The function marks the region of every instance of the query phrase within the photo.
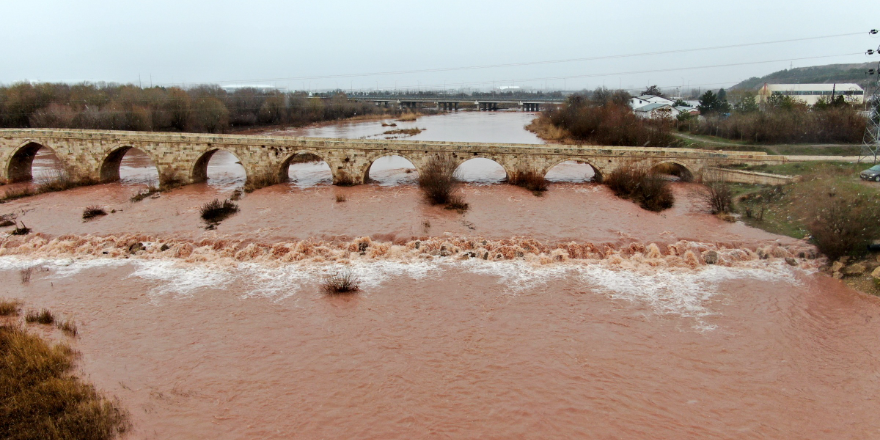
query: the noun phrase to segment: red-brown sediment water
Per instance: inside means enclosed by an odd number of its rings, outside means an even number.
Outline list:
[[[80,373],[130,411],[133,427],[128,439],[188,438],[353,438],[376,439],[445,438],[859,439],[880,437],[878,418],[880,303],[816,271],[822,262],[807,243],[720,220],[704,212],[693,184],[673,183],[676,207],[661,213],[648,212],[593,183],[571,183],[590,179],[589,169],[569,163],[542,198],[510,185],[493,185],[489,167],[460,190],[471,208],[463,214],[424,203],[408,164],[392,157],[370,174],[375,183],[348,188],[329,186],[320,162],[302,164],[291,172],[292,182],[255,191],[238,201],[240,211],[211,230],[199,218],[199,206],[213,199],[229,197],[244,180],[234,157],[221,157],[209,166],[209,183],[184,187],[133,203],[128,198],[153,182],[142,165],[122,175],[123,181],[24,198],[0,205],[0,214],[13,214],[34,231],[29,235],[0,238],[1,297],[21,299],[27,308],[46,308],[79,324],[79,337],[67,340],[80,352]],[[329,297],[319,288],[324,275],[348,269],[360,279],[360,293]],[[83,222],[83,207],[102,205],[110,214]],[[18,273],[32,267],[29,283]]]

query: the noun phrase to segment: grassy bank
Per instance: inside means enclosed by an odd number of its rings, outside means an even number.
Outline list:
[[[797,238],[805,238],[808,234],[807,219],[807,208],[820,197],[830,192],[852,194],[858,197],[880,197],[880,186],[859,180],[858,173],[870,165],[839,162],[790,162],[784,164],[739,166],[734,168],[750,171],[799,176],[802,180],[785,186],[777,187],[761,185],[735,184],[731,185],[737,199],[737,210],[746,224],[770,232]]]
[[[116,403],[101,395],[92,385],[85,382],[73,374],[76,353],[66,344],[51,345],[17,324],[0,325],[0,439],[66,439],[101,440],[115,438],[128,429],[127,415]]]
[[[706,135],[675,133],[681,142],[680,146],[686,148],[703,149],[707,150],[746,151],[762,152],[775,155],[797,155],[820,156],[859,156],[862,146],[858,144],[782,144],[766,145],[735,141],[718,137]]]

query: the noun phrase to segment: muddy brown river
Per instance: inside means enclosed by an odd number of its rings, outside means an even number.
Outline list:
[[[880,302],[816,271],[821,263],[807,243],[720,220],[704,212],[692,184],[673,182],[676,206],[658,215],[614,197],[605,187],[590,182],[589,166],[571,163],[561,167],[544,197],[498,182],[491,163],[472,165],[461,193],[472,208],[463,214],[424,204],[406,160],[389,158],[370,171],[375,183],[348,188],[330,186],[321,163],[297,164],[291,183],[264,188],[241,198],[239,213],[209,230],[199,218],[199,205],[229,195],[245,181],[233,156],[214,155],[207,184],[191,185],[133,203],[128,198],[155,181],[148,159],[135,154],[124,159],[121,182],[40,195],[0,205],[0,214],[12,214],[34,230],[29,236],[0,238],[0,297],[21,299],[27,308],[45,307],[80,325],[76,340],[44,329],[46,336],[68,342],[81,353],[80,373],[129,410],[134,427],[127,438],[312,439],[510,438],[671,439],[861,439],[880,437],[880,349]],[[426,134],[456,117],[476,126],[505,120],[511,136],[524,136],[528,113],[464,113],[416,120]],[[361,280],[360,294],[330,298],[319,290],[322,277],[346,267]],[[377,135],[382,126],[322,127],[311,135]],[[35,180],[52,178],[52,155],[42,152],[34,166]],[[80,219],[84,206],[103,205],[109,214],[86,222]],[[21,272],[30,268],[31,280],[23,283]],[[716,264],[706,264],[709,253],[719,256]]]

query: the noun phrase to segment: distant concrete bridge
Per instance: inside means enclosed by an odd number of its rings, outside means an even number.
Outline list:
[[[287,180],[289,166],[305,157],[316,157],[326,162],[332,171],[334,183],[360,184],[369,180],[369,169],[373,162],[381,157],[397,155],[407,159],[420,171],[435,155],[450,155],[460,164],[472,158],[486,158],[496,162],[503,167],[508,176],[515,172],[534,171],[544,175],[554,166],[566,161],[576,161],[589,164],[595,171],[598,180],[620,166],[633,164],[651,167],[669,163],[685,175],[699,178],[707,168],[735,164],[776,164],[784,162],[784,157],[754,152],[724,152],[669,148],[584,146],[384,140],[336,139],[266,136],[48,129],[2,129],[0,133],[0,180],[8,183],[32,179],[32,164],[37,151],[44,147],[52,149],[71,179],[99,182],[111,182],[119,179],[119,167],[125,153],[135,147],[151,157],[163,184],[184,184],[201,182],[207,180],[207,166],[212,155],[221,150],[231,151],[240,161],[250,182],[282,182]]]
[[[422,104],[433,104],[440,108],[447,110],[457,110],[460,103],[472,103],[482,110],[494,111],[499,109],[499,104],[514,104],[520,107],[525,111],[538,111],[543,107],[550,105],[561,105],[566,98],[548,97],[509,97],[503,96],[493,97],[448,96],[432,97],[385,95],[368,95],[366,96],[353,96],[349,98],[353,100],[373,102],[378,105],[387,107],[388,103],[394,103],[403,107],[415,108]]]

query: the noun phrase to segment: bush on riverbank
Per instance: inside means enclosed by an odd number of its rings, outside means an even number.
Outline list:
[[[691,131],[697,134],[717,136],[725,138],[762,144],[787,143],[860,143],[864,134],[867,121],[856,108],[845,104],[809,107],[790,99],[786,100],[780,98],[764,106],[762,111],[735,112],[729,116],[709,116],[697,124],[689,124]]]
[[[880,238],[880,187],[860,182],[857,174],[865,165],[844,163],[796,163],[756,168],[760,171],[801,175],[801,180],[783,186],[731,185],[741,195],[735,199],[740,211],[746,214],[743,219],[747,224],[775,233],[798,238],[809,236],[820,251],[832,260],[848,255],[858,255],[865,252],[867,240]]]
[[[0,439],[64,439],[101,440],[114,438],[128,430],[127,414],[115,403],[98,393],[92,385],[84,382],[72,374],[75,354],[68,346],[61,344],[50,346],[39,337],[29,334],[19,326],[0,326]]]
[[[570,140],[598,145],[619,146],[637,146],[666,147],[676,145],[678,142],[671,132],[674,125],[673,121],[667,118],[651,119],[637,117],[627,104],[630,95],[615,94],[605,89],[598,89],[589,95],[579,94],[570,96],[562,106],[546,110],[540,117],[545,120],[532,125],[537,128],[548,123],[557,129],[564,130]],[[556,132],[555,136],[559,137],[560,133]],[[542,131],[553,132],[546,129]]]
[[[674,197],[668,182],[660,176],[651,172],[645,168],[632,166],[622,166],[610,173],[604,182],[618,197],[631,200],[639,205],[644,209],[657,212],[670,208],[674,205]]]

